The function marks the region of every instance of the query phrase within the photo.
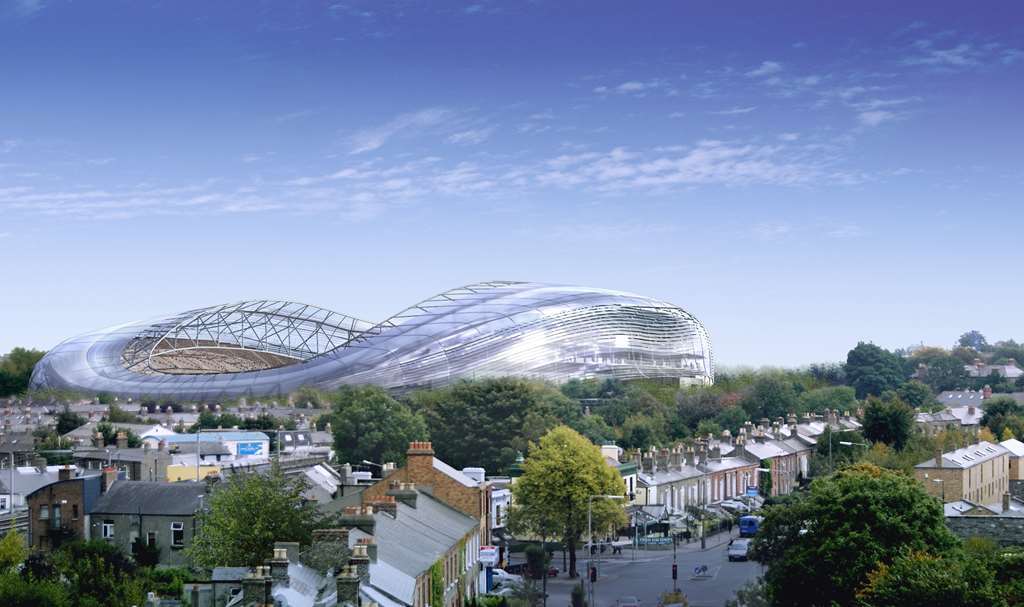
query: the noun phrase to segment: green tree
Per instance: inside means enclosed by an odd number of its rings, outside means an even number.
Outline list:
[[[884,400],[874,397],[869,397],[865,406],[862,427],[864,437],[873,442],[883,442],[892,446],[897,450],[901,450],[909,438],[913,429],[915,414],[914,410],[897,398],[890,400]]]
[[[67,592],[59,582],[51,580],[39,580],[27,579],[12,571],[0,573],[0,605],[7,607],[71,607],[71,602]]]
[[[733,405],[725,408],[716,415],[713,421],[718,424],[721,428],[730,430],[735,435],[738,433],[739,429],[744,423],[750,419],[746,411],[740,406]]]
[[[0,541],[0,573],[8,571],[19,565],[25,560],[28,555],[24,537],[15,530],[11,530]]]
[[[905,381],[905,373],[901,359],[894,354],[873,344],[861,342],[848,353],[845,371],[848,382],[855,389],[857,398],[864,398],[869,395],[880,395],[883,391],[896,389]]]
[[[934,357],[927,364],[923,380],[934,392],[965,388],[969,383],[968,375],[963,363],[952,354],[939,357]]]
[[[275,541],[294,541],[308,545],[313,530],[323,523],[315,505],[303,499],[302,494],[307,485],[301,476],[285,477],[275,465],[268,474],[247,473],[235,474],[215,489],[208,501],[208,508],[198,514],[197,525],[200,530],[187,550],[195,565],[199,567],[210,568],[217,566],[257,566],[271,556]]]
[[[982,352],[989,349],[989,345],[983,334],[976,330],[971,330],[963,334],[958,338],[957,345],[960,347],[973,349],[978,352]]]
[[[142,423],[142,420],[138,415],[127,412],[122,409],[118,405],[111,404],[105,417],[107,421],[113,424]]]
[[[867,583],[858,593],[859,605],[866,607],[930,607],[944,605],[963,607],[997,607],[1007,604],[1000,596],[995,583],[994,571],[981,562],[960,555],[950,556],[935,556],[923,551],[902,550],[891,564],[880,563],[876,569],[868,574]]]
[[[34,366],[43,356],[46,352],[16,347],[0,359],[0,397],[22,393],[27,390]]]
[[[129,429],[121,430],[107,421],[102,421],[96,425],[96,432],[100,433],[103,438],[103,442],[105,446],[112,445],[116,445],[117,439],[118,432],[124,432],[127,439],[127,446],[130,448],[136,448],[141,446],[142,442],[139,436]]]
[[[569,576],[577,577],[576,550],[581,537],[587,532],[588,504],[592,507],[593,530],[602,534],[625,523],[625,516],[620,502],[605,498],[589,499],[595,495],[624,495],[624,486],[616,470],[606,465],[599,448],[567,426],[560,426],[548,432],[537,444],[532,444],[523,466],[523,474],[512,487],[513,501],[511,524],[514,532],[539,535],[545,534],[554,526],[567,546],[569,557]]]
[[[70,411],[69,407],[65,405],[62,411],[58,414],[56,419],[57,423],[56,428],[57,435],[63,435],[85,424],[88,420],[80,415]]]
[[[831,386],[811,390],[800,395],[797,410],[801,412],[807,412],[820,413],[826,410],[850,411],[856,408],[857,402],[855,391],[850,386]]]
[[[414,394],[409,398],[423,414],[438,457],[457,468],[479,466],[498,473],[514,463],[517,453],[524,453],[530,443],[537,440],[552,428],[560,424],[575,425],[581,416],[580,404],[549,384],[517,378],[508,377],[473,381],[462,381],[440,390]]]
[[[1001,436],[1005,428],[1009,427],[1016,437],[1021,435],[1016,431],[1021,425],[1021,421],[1024,416],[1024,408],[1011,397],[999,395],[986,400],[983,414],[980,424],[989,428],[997,436]]]
[[[113,544],[100,540],[67,542],[54,556],[54,563],[58,573],[58,579],[63,580],[75,607],[128,607],[141,604],[145,597],[145,590],[136,578],[138,568],[136,563]]]
[[[640,448],[645,450],[652,446],[664,445],[667,440],[663,430],[664,426],[658,419],[644,415],[632,415],[626,419],[621,428],[621,446],[626,449]]]
[[[912,380],[906,382],[899,387],[896,392],[898,396],[902,401],[915,408],[928,408],[935,404],[935,398],[934,394],[929,386],[917,380]]]
[[[374,386],[345,386],[328,396],[332,402],[330,413],[321,416],[317,421],[318,427],[323,428],[327,422],[331,424],[338,461],[356,463],[366,460],[379,463],[390,462],[403,463],[410,442],[424,440],[428,437],[426,424],[422,416],[412,411],[408,405],[391,397],[384,389]]]
[[[765,581],[773,606],[800,606],[853,605],[857,591],[880,564],[890,564],[901,549],[924,550],[940,556],[951,552],[959,543],[946,527],[941,504],[926,493],[915,479],[867,464],[858,464],[813,482],[809,491],[795,494],[786,504],[766,508],[764,521],[755,540],[755,553],[768,566]]]
[[[745,393],[740,403],[751,419],[758,420],[765,418],[772,420],[778,417],[785,417],[791,412],[796,412],[798,401],[798,395],[792,382],[783,377],[765,376],[757,379]]]

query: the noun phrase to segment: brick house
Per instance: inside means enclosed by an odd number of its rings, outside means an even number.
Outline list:
[[[928,493],[949,502],[964,500],[983,505],[999,503],[1003,496],[1008,490],[1009,480],[1010,452],[1000,445],[983,441],[946,453],[937,453],[935,457],[915,466],[914,475],[921,482]]]
[[[436,458],[430,442],[414,441],[408,447],[406,465],[396,469],[381,480],[365,489],[361,495],[363,505],[367,505],[386,496],[393,482],[414,484],[418,490],[426,493],[457,510],[479,521],[482,539],[485,544],[490,543],[490,485],[486,482],[482,482],[463,473]]]
[[[27,495],[25,499],[29,516],[28,543],[31,548],[47,551],[55,549],[64,541],[88,538],[88,514],[90,509],[101,494],[103,481],[100,474],[87,475],[68,467],[64,467],[59,470],[58,480],[39,488]]]

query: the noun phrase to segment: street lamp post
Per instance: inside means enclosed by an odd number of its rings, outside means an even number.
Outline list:
[[[593,541],[592,518],[592,503],[594,498],[600,498],[618,500],[623,500],[625,496],[619,495],[592,495],[588,497],[588,542],[587,546],[588,554],[588,570],[587,574],[589,578],[593,565]],[[594,593],[594,586],[597,580],[593,578],[589,585],[589,605],[594,605],[593,599]]]

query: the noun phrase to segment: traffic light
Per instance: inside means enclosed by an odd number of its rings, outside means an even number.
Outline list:
[[[590,571],[590,582],[593,583],[597,581],[597,570],[596,566],[591,566]]]
[[[672,578],[673,580],[677,580],[677,564],[673,563],[672,566]]]

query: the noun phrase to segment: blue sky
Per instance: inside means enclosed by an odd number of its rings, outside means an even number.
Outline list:
[[[841,359],[859,339],[894,348],[919,343],[947,345],[973,327],[992,338],[1021,338],[1024,153],[1024,9],[1012,2],[971,5],[939,2],[777,3],[665,2],[630,8],[622,3],[391,2],[343,3],[2,0],[0,4],[0,240],[5,272],[0,351],[19,345],[46,348],[73,334],[129,320],[244,298],[291,298],[375,321],[444,289],[480,280],[507,279],[582,284],[637,292],[678,303],[706,322],[722,365],[793,365]]]

